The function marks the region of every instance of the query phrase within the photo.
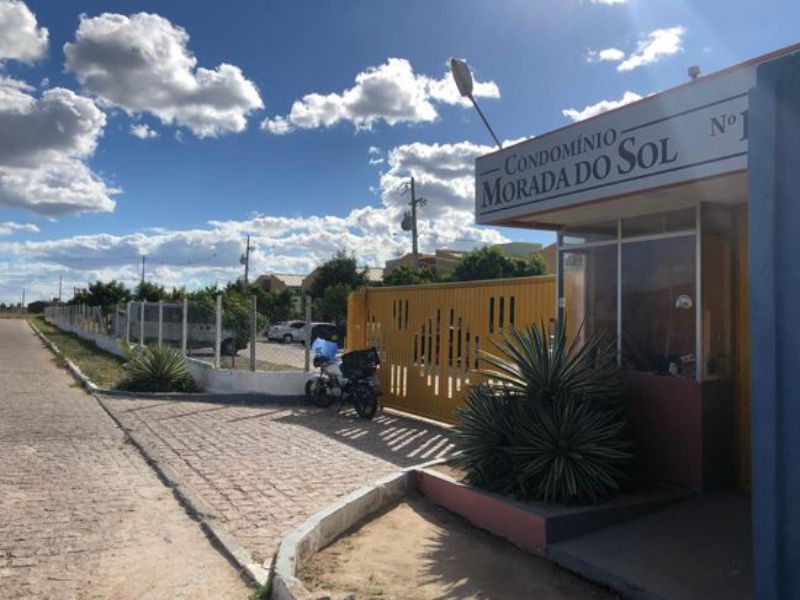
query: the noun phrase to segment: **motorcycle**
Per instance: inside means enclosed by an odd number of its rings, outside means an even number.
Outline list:
[[[372,419],[377,410],[380,391],[376,371],[380,361],[376,347],[360,351],[353,351],[343,354],[340,359],[321,350],[315,341],[315,356],[313,360],[314,366],[319,369],[319,373],[315,375],[306,383],[305,393],[311,403],[322,408],[328,407],[338,398],[341,402],[339,410],[348,402],[352,403],[360,418]]]

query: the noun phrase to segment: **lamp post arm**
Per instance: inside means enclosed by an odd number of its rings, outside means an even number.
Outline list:
[[[503,150],[503,148],[501,143],[495,134],[488,121],[483,113],[474,97],[470,93],[469,97],[484,123],[487,128],[492,136],[499,149]]]

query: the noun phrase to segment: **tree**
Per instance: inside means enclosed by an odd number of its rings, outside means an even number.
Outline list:
[[[339,324],[344,323],[347,317],[347,303],[348,297],[352,290],[350,286],[344,283],[340,283],[326,288],[321,297],[314,299],[313,304],[313,313],[315,318]]]
[[[366,282],[366,273],[358,269],[355,257],[340,249],[330,260],[321,265],[317,270],[309,291],[312,298],[321,298],[327,288],[341,284],[345,284],[353,289],[363,286]]]
[[[85,304],[91,306],[109,307],[124,302],[128,302],[131,298],[131,294],[124,284],[115,280],[108,282],[103,282],[99,280],[89,284],[87,288],[82,289],[77,292],[70,301],[69,304]]]
[[[314,314],[314,318],[340,323],[346,321],[347,309],[347,299],[351,291],[366,284],[366,271],[358,269],[355,257],[340,249],[331,259],[321,265],[317,270],[309,291],[313,299],[312,309]]]
[[[136,288],[134,296],[135,300],[140,301],[144,300],[148,302],[157,302],[160,300],[165,300],[168,298],[168,294],[164,287],[147,281],[142,281]]]
[[[547,269],[546,263],[540,256],[536,255],[528,259],[509,256],[500,249],[492,247],[482,247],[471,251],[460,258],[456,264],[453,274],[453,279],[457,281],[469,281],[540,275],[546,273]]]
[[[396,286],[417,285],[427,283],[431,283],[437,281],[437,276],[430,268],[422,267],[419,271],[415,271],[410,267],[406,265],[400,265],[384,276],[383,281],[384,285],[391,286]]]
[[[292,317],[294,311],[295,295],[288,289],[275,293],[266,291],[256,286],[252,286],[252,293],[257,294],[257,309],[259,313],[265,317],[268,323],[274,323],[286,320]]]

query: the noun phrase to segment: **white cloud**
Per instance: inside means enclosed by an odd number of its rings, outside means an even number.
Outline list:
[[[147,125],[148,124],[131,124],[130,131],[131,135],[143,140],[156,138],[159,136],[158,132],[154,130]]]
[[[494,148],[464,141],[452,144],[405,144],[387,152],[387,171],[380,175],[378,204],[358,207],[343,216],[315,215],[289,217],[261,215],[239,220],[210,221],[206,227],[188,230],[149,229],[124,235],[95,234],[48,240],[0,241],[0,255],[13,257],[4,271],[0,261],[0,297],[12,298],[21,285],[41,285],[45,298],[52,294],[52,272],[64,272],[65,284],[83,286],[91,279],[121,279],[133,287],[138,280],[141,254],[147,254],[148,277],[163,285],[185,285],[190,288],[234,279],[243,273],[238,261],[247,233],[256,247],[252,255],[252,272],[308,272],[339,249],[354,253],[362,265],[379,266],[397,254],[410,251],[410,237],[401,233],[399,224],[410,197],[402,194],[402,185],[411,175],[415,176],[417,193],[429,200],[419,211],[419,226],[422,251],[445,247],[468,248],[481,244],[503,242],[507,239],[496,229],[474,225],[474,158]],[[20,264],[29,265],[27,279],[9,274],[21,272]]]
[[[358,129],[370,129],[381,120],[391,126],[400,123],[418,123],[431,122],[439,117],[435,103],[468,106],[467,102],[460,95],[448,72],[438,79],[415,73],[409,61],[401,58],[390,58],[384,64],[366,69],[356,75],[354,86],[339,93],[311,93],[294,102],[288,115],[268,118],[261,123],[262,130],[278,135],[285,135],[297,129],[311,129],[332,126],[344,121],[350,122]],[[483,82],[475,81],[474,96],[498,98],[500,94],[498,86],[493,82]]]
[[[682,38],[686,30],[681,26],[655,30],[644,39],[638,42],[636,50],[617,66],[617,70],[622,71],[629,71],[641,66],[657,62],[661,57],[676,54],[682,50]]]
[[[612,5],[624,4],[628,1],[626,0],[590,0],[591,4]]]
[[[109,212],[116,206],[111,197],[120,191],[109,186],[89,169],[85,162],[93,153],[106,123],[105,114],[89,99],[63,88],[49,88],[38,98],[33,95],[33,88],[21,81],[0,77],[0,129],[3,133],[0,148],[0,206],[25,208],[39,214],[50,217],[83,212]]]
[[[41,59],[46,55],[48,44],[48,30],[43,27],[38,27],[36,17],[22,0],[0,0],[0,61],[13,60],[30,63]]]
[[[654,30],[636,43],[636,48],[628,54],[617,48],[608,48],[597,51],[589,51],[586,59],[590,62],[602,61],[617,62],[617,70],[621,72],[631,71],[639,67],[654,63],[663,57],[673,55],[683,50],[682,42],[686,29],[681,25],[668,28]]]
[[[624,60],[625,54],[623,51],[616,48],[608,48],[598,51],[589,51],[587,57],[588,62],[596,62],[600,61],[617,62]]]
[[[376,165],[383,164],[386,160],[381,156],[382,152],[381,148],[376,146],[371,146],[368,148],[369,160],[369,165]]]
[[[200,138],[245,130],[249,114],[264,107],[259,92],[253,82],[245,78],[239,67],[224,62],[213,69],[197,67],[197,60],[188,48],[189,36],[186,31],[157,14],[140,13],[129,16],[106,13],[96,17],[81,16],[74,43],[65,43],[66,68],[76,74],[84,89],[98,98],[101,105],[119,107],[131,115],[147,112],[157,117],[163,123],[186,127]]]
[[[562,114],[575,122],[583,120],[636,101],[640,100],[642,96],[634,92],[626,91],[619,100],[603,100],[595,104],[587,106],[580,110],[572,108],[562,110]]]
[[[40,230],[36,225],[28,223],[25,224],[8,221],[9,222],[0,222],[0,236],[11,235],[15,233],[38,233]]]

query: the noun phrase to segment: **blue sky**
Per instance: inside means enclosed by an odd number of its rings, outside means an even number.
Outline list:
[[[24,285],[30,301],[54,295],[61,274],[67,290],[95,278],[120,278],[135,285],[142,252],[151,257],[147,277],[167,285],[219,283],[239,275],[238,258],[245,233],[255,237],[255,271],[306,272],[339,247],[355,253],[363,264],[378,264],[411,246],[398,225],[404,202],[397,186],[413,173],[429,203],[422,213],[422,247],[466,247],[507,239],[548,242],[551,233],[477,227],[472,222],[471,170],[475,155],[491,150],[491,140],[472,108],[459,104],[445,66],[450,56],[466,57],[479,83],[480,102],[501,139],[512,140],[542,133],[598,111],[683,82],[689,65],[699,64],[704,74],[799,41],[800,4],[795,1],[502,0],[222,2],[0,0],[0,121],[10,124],[0,129],[0,301],[17,300]]]

